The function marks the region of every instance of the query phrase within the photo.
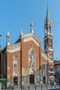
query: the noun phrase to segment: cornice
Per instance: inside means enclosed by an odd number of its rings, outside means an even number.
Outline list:
[[[40,45],[42,44],[41,40],[36,36],[32,33],[30,33],[28,34],[22,35],[21,38],[25,40],[23,41],[26,42],[32,40],[37,44]]]
[[[21,43],[18,43],[7,47],[7,52],[11,53],[16,52],[20,50],[21,50]]]

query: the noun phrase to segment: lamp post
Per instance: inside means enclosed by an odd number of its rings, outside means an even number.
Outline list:
[[[22,90],[22,37],[21,39],[22,35],[20,35],[21,43],[21,49],[20,58],[21,56],[20,65],[20,84],[21,90]]]
[[[0,59],[2,59],[1,51],[1,43],[0,46]],[[0,71],[0,75],[2,72],[2,67],[0,63],[1,68]],[[0,36],[1,37],[2,37],[1,33]],[[2,60],[0,61],[2,64]]]
[[[0,53],[1,51],[1,43],[0,45]],[[2,37],[1,33],[0,36],[1,37]]]

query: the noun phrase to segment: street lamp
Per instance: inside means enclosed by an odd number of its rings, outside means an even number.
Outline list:
[[[0,46],[0,59],[2,59],[1,51],[1,43]],[[1,69],[0,73],[1,75],[2,71],[2,67],[0,63],[1,68],[0,71]],[[1,37],[2,37],[1,33],[0,36]],[[2,64],[2,60],[0,61]]]

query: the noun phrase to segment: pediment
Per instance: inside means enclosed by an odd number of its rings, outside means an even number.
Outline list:
[[[40,38],[39,40],[38,37],[37,37],[33,34],[25,34],[27,35],[22,35],[22,37],[21,37],[24,43],[25,42],[32,41],[38,46],[42,45],[41,44]],[[7,52],[14,53],[12,52],[16,52],[20,50],[21,50],[21,42],[17,41],[19,42],[17,42],[13,45],[11,45],[7,48]]]
[[[24,35],[22,36],[23,42],[27,42],[32,40],[33,42],[39,46],[40,46],[42,42],[41,41],[40,39],[33,34],[26,34],[28,35]]]

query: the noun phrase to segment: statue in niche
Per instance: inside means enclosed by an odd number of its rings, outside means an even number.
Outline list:
[[[29,71],[30,73],[34,73],[35,67],[35,54],[33,50],[32,50],[29,55]]]
[[[17,61],[17,57],[15,55],[14,60],[14,72],[17,73],[18,64]]]

